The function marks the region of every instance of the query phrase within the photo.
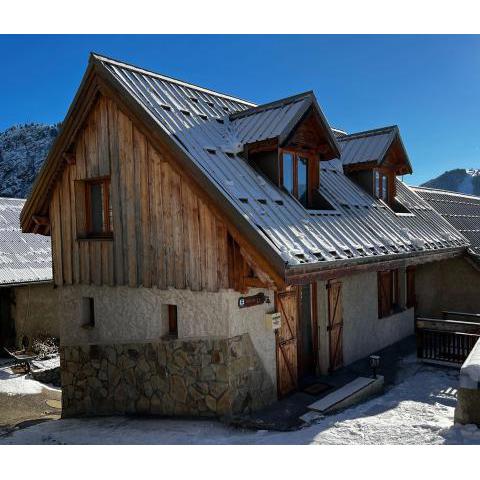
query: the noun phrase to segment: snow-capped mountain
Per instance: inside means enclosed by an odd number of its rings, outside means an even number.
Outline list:
[[[480,169],[455,169],[445,172],[439,176],[422,184],[421,186],[447,190],[459,192],[467,194],[480,195]]]
[[[11,127],[0,133],[0,196],[7,197],[26,198],[34,180],[58,132],[58,125],[30,124]]]

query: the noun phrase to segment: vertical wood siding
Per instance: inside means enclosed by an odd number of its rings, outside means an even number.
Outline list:
[[[208,205],[193,192],[187,180],[171,167],[172,161],[156,150],[125,114],[121,112],[111,100],[101,96],[75,140],[76,163],[65,167],[52,193],[50,208],[53,253],[55,261],[55,281],[57,285],[68,284],[123,285],[165,288],[172,287],[183,289],[216,291],[220,288],[228,288],[227,230],[223,221],[214,215]],[[78,240],[84,220],[84,190],[78,181],[110,174],[113,223],[113,239]]]

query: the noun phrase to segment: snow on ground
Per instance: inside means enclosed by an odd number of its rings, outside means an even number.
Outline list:
[[[15,373],[8,365],[12,363],[11,361],[3,361],[0,367],[0,393],[11,395],[18,395],[37,394],[41,393],[44,388],[58,390],[60,389],[44,384],[33,379],[29,375]],[[34,362],[34,367],[40,369],[52,368],[59,365],[59,358],[57,355],[56,357],[44,360],[39,360]]]
[[[413,374],[381,396],[375,398],[337,414],[326,417],[318,423],[294,432],[251,431],[234,429],[216,421],[112,417],[85,419],[71,419],[51,421],[20,430],[7,437],[0,438],[0,443],[24,444],[57,443],[82,444],[445,444],[480,444],[480,429],[473,425],[463,426],[453,426],[453,418],[458,371],[444,368],[420,367]]]

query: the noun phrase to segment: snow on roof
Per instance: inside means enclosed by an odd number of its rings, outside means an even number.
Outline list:
[[[282,258],[287,265],[324,262],[423,251],[431,251],[457,247],[466,247],[468,243],[463,236],[406,186],[398,181],[398,198],[410,211],[411,215],[398,215],[384,203],[372,197],[347,177],[335,161],[321,163],[320,191],[334,210],[308,211],[295,199],[274,185],[237,154],[238,131],[230,126],[249,108],[244,102],[145,71],[100,57],[96,57],[119,85],[139,103],[187,154],[192,162],[207,176],[223,195]],[[266,125],[264,131],[274,131],[273,125]],[[271,121],[267,115],[262,119],[266,123]],[[228,122],[230,115],[234,122]]]
[[[338,138],[341,150],[341,155],[342,163],[345,165],[369,162],[375,162],[380,163],[388,149],[398,132],[397,127],[392,126],[379,129],[347,135]]]
[[[297,200],[272,183],[239,155],[241,142],[230,118],[241,117],[241,113],[252,108],[253,104],[128,65],[96,55],[90,60],[105,79],[112,82],[123,95],[128,95],[185,154],[199,172],[221,196],[226,208],[233,209],[248,227],[265,241],[274,256],[282,260],[286,266],[305,264],[322,264],[339,260],[353,260],[371,257],[467,248],[469,242],[425,202],[400,182],[398,188],[398,199],[410,210],[410,214],[397,214],[383,202],[374,198],[348,178],[338,160],[321,162],[320,191],[333,208],[319,211],[306,210]],[[330,128],[325,120],[325,128]]]
[[[468,239],[474,252],[480,255],[480,197],[451,191],[421,187],[412,187],[413,190],[421,197],[445,219]]]
[[[21,232],[19,221],[20,213],[26,200],[11,198],[0,198],[0,286],[5,285],[40,282],[52,280],[52,267],[50,238],[45,236]]]

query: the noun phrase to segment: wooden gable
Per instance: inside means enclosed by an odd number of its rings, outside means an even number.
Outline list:
[[[49,206],[54,264],[54,280],[57,285],[68,284],[121,285],[216,291],[222,288],[246,289],[250,282],[258,286],[273,285],[273,280],[256,264],[255,255],[236,235],[234,240],[226,222],[207,199],[202,197],[187,178],[175,165],[175,161],[165,152],[159,151],[135,123],[113,100],[100,95],[72,143],[70,155],[53,189]],[[80,183],[97,178],[108,178],[110,184],[113,231],[111,238],[84,238],[82,230],[84,222],[84,191],[78,188]]]

